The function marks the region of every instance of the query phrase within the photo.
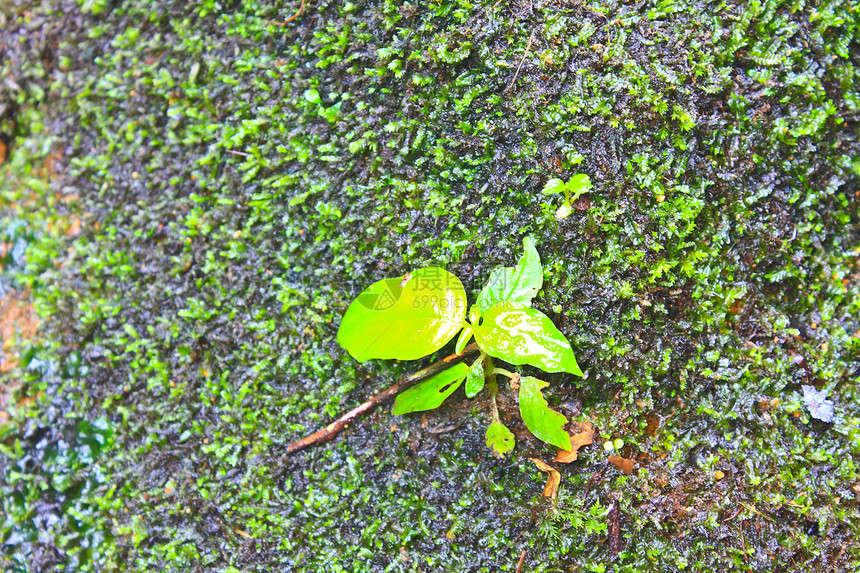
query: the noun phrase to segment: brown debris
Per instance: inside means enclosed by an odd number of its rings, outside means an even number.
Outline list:
[[[13,349],[13,341],[18,340],[26,340],[31,338],[35,335],[38,322],[29,299],[29,292],[10,291],[0,299],[0,338],[2,338],[2,350],[0,350],[0,373],[9,372],[17,363],[17,357],[9,354]]]
[[[645,431],[648,436],[654,436],[659,428],[661,421],[659,416],[656,413],[652,412],[646,416],[646,426]]]
[[[552,460],[555,462],[566,463],[570,463],[578,459],[578,449],[583,446],[593,443],[594,428],[589,422],[584,422],[577,428],[579,432],[575,434],[571,434],[571,451],[559,450],[557,456]]]
[[[558,491],[558,487],[560,483],[560,473],[556,469],[537,458],[529,458],[537,467],[539,470],[548,474],[548,479],[543,491],[543,496],[554,503],[557,497]]]
[[[634,468],[634,464],[633,460],[613,455],[609,455],[608,461],[617,469],[622,472],[626,475],[630,475]]]
[[[591,199],[585,196],[581,196],[575,200],[573,204],[573,208],[578,211],[587,211],[591,207],[592,203]]]
[[[2,347],[0,347],[0,375],[12,370],[18,363],[18,346],[20,342],[35,337],[38,321],[29,299],[29,292],[10,291],[0,298],[0,338],[2,338]],[[9,397],[14,388],[7,382],[0,386],[0,424],[8,419],[7,406]]]
[[[608,522],[608,534],[610,554],[611,559],[615,559],[621,550],[620,514],[619,502],[615,500],[607,516]]]

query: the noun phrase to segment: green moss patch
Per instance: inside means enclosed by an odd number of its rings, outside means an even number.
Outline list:
[[[850,1],[721,3],[699,2],[474,3],[466,1],[309,3],[300,17],[281,26],[299,5],[263,2],[53,2],[17,4],[0,17],[0,135],[9,139],[9,157],[0,167],[0,289],[30,290],[42,324],[17,369],[1,377],[18,388],[0,434],[1,564],[9,571],[205,570],[210,571],[514,571],[524,550],[524,571],[849,570],[858,563],[860,313],[857,10]],[[448,267],[474,298],[493,266],[510,264],[528,233],[536,237],[544,264],[544,285],[534,302],[572,342],[585,379],[555,373],[544,393],[553,407],[596,427],[596,438],[562,474],[562,494],[555,509],[540,498],[544,478],[526,458],[553,455],[518,424],[512,392],[503,387],[498,409],[520,444],[509,461],[494,460],[482,442],[491,405],[456,393],[439,411],[400,418],[381,409],[329,444],[286,458],[285,447],[424,363],[355,363],[335,342],[345,306],[369,283],[424,266]],[[594,187],[574,203],[570,217],[556,220],[557,201],[541,192],[547,180],[587,173]],[[833,424],[813,419],[803,401],[803,384],[826,390],[836,406]],[[614,556],[608,510],[618,504],[621,545]],[[611,452],[636,462],[627,476],[606,462]]]

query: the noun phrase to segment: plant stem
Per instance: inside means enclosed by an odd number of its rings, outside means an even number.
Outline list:
[[[485,354],[483,356],[483,367],[488,391],[494,398],[498,393],[498,386],[496,376],[496,369],[493,364],[492,359],[489,355]]]
[[[326,442],[334,438],[354,421],[370,411],[378,405],[389,400],[401,392],[441,372],[479,352],[478,343],[472,343],[459,354],[452,354],[433,364],[415,373],[405,376],[384,391],[372,397],[359,406],[344,414],[336,420],[318,431],[288,445],[286,454],[289,455],[308,447]]]
[[[497,405],[496,398],[499,392],[496,375],[501,369],[495,368],[493,364],[492,359],[489,355],[485,354],[483,356],[483,367],[485,375],[487,389],[491,399],[492,413],[493,420],[500,422]]]
[[[492,374],[495,375],[500,374],[505,376],[510,379],[519,378],[519,374],[514,373],[502,368],[496,368],[492,369]]]

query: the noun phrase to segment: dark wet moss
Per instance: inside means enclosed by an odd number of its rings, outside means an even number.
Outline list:
[[[848,570],[857,565],[860,309],[858,270],[857,13],[850,2],[721,4],[702,2],[543,4],[357,2],[312,4],[296,21],[278,26],[297,6],[252,2],[54,2],[15,5],[2,17],[0,130],[12,144],[2,177],[1,243],[26,245],[25,257],[2,259],[2,288],[30,289],[43,326],[4,383],[20,384],[11,421],[0,430],[4,515],[0,561],[7,570],[466,571],[513,570],[525,550],[525,571]],[[518,425],[512,397],[503,392],[499,408],[521,440],[511,460],[496,461],[482,443],[489,405],[459,397],[426,417],[392,418],[384,409],[363,420],[334,443],[286,458],[285,446],[417,365],[353,362],[334,342],[339,318],[352,297],[371,281],[431,263],[451,268],[474,295],[494,264],[512,264],[525,233],[537,236],[547,276],[537,303],[572,340],[586,379],[551,375],[550,403],[599,429],[598,438],[564,474],[558,513],[539,500],[543,477],[525,458],[548,453]],[[595,187],[569,218],[555,221],[556,198],[540,194],[547,178],[589,174]],[[804,383],[828,389],[838,412],[832,425],[811,419],[801,400]],[[603,442],[619,439],[638,469],[626,477],[607,464]],[[604,515],[618,501],[623,550],[612,558]]]

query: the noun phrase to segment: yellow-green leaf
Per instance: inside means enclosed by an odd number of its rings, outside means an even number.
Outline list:
[[[480,293],[475,305],[483,312],[496,305],[503,304],[525,307],[530,306],[532,300],[542,286],[543,274],[539,255],[535,247],[535,241],[530,235],[523,240],[524,253],[515,267],[497,267],[493,270],[487,283]]]
[[[472,337],[473,335],[473,330],[471,326],[468,326],[462,329],[455,345],[455,354],[461,354]]]
[[[412,412],[435,409],[443,403],[462,383],[467,378],[468,366],[462,362],[448,369],[399,394],[395,400],[392,410],[393,415],[400,415]]]
[[[545,194],[555,194],[563,192],[565,189],[565,184],[561,179],[553,178],[548,180],[544,186],[542,192]]]
[[[337,340],[358,362],[376,358],[410,360],[421,358],[441,348],[463,327],[466,310],[466,295],[462,283],[454,274],[437,267],[425,267],[398,278],[382,279],[364,290],[350,305],[345,313],[338,331]]]
[[[564,450],[571,451],[572,447],[569,434],[563,429],[567,423],[565,416],[550,409],[540,390],[548,385],[548,383],[533,377],[524,377],[520,379],[519,396],[519,403],[522,420],[533,435],[541,440]]]
[[[520,308],[509,305],[499,305],[491,308],[484,314],[482,324],[475,328],[475,337],[482,351],[494,357],[516,365],[529,364],[548,372],[567,372],[577,375],[582,375],[569,342],[546,315],[532,308]]]
[[[496,457],[502,458],[514,448],[515,444],[515,438],[512,432],[498,420],[494,420],[488,428],[485,435],[485,441],[488,446]]]
[[[470,366],[467,376],[465,391],[467,398],[471,398],[479,393],[483,389],[485,382],[485,377],[483,365],[483,356],[479,356],[477,360]]]

